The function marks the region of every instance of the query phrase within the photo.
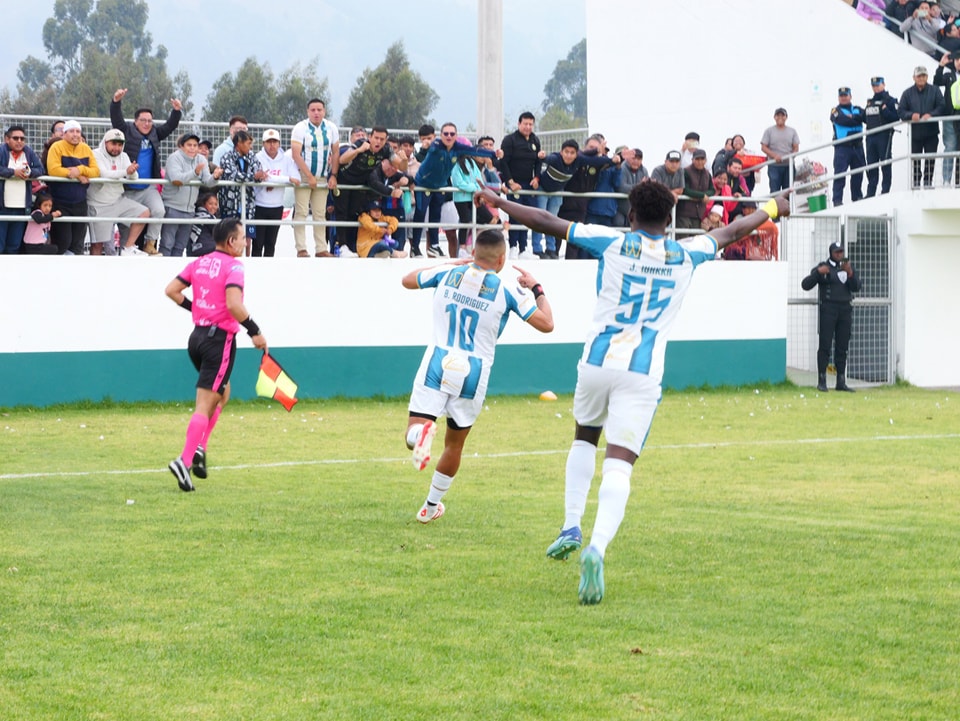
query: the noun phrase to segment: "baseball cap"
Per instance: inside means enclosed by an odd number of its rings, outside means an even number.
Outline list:
[[[694,151],[692,155],[693,159],[702,158],[706,158],[707,156],[706,152],[703,148],[699,148]]]
[[[829,247],[829,252],[832,253],[835,251],[842,251],[842,245],[837,242],[833,242]]]
[[[270,129],[264,130],[262,137],[262,141],[265,142],[268,140],[274,140],[279,141],[281,140],[280,133],[275,129]]]
[[[377,200],[371,200],[367,205],[367,210],[380,209],[382,208],[381,203]]]
[[[64,132],[71,130],[82,130],[80,123],[77,121],[72,119],[66,121],[63,128]]]
[[[211,140],[203,139],[199,141],[199,145],[204,146],[208,148],[213,148],[213,144]]]
[[[851,91],[849,87],[847,86],[843,86],[839,88],[838,89],[838,95],[841,96],[847,95],[851,95]]]
[[[188,141],[192,139],[199,143],[200,139],[199,136],[193,133],[185,133],[178,138],[177,141],[178,146],[182,147]]]
[[[781,115],[787,116],[788,114],[785,108],[781,107],[779,107],[775,110],[774,115]]]
[[[870,80],[870,85],[877,85],[886,83],[883,76],[873,76]]]
[[[107,130],[103,137],[103,141],[105,142],[115,141],[124,142],[125,140],[124,134],[120,130],[112,128]]]
[[[927,76],[928,74],[927,70],[925,66],[917,66],[913,72],[913,77],[923,76]]]
[[[667,152],[666,159],[668,161],[673,160],[677,161],[681,160],[681,155],[679,151],[674,150]]]

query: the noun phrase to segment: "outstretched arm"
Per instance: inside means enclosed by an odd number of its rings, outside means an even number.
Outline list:
[[[740,216],[727,226],[710,232],[709,235],[715,239],[719,249],[747,235],[760,226],[769,219],[775,219],[776,217],[789,215],[790,206],[785,193],[769,201],[755,212],[746,216]]]
[[[559,238],[566,238],[568,230],[572,223],[538,208],[533,208],[510,201],[487,188],[474,194],[474,202],[479,205],[481,203],[497,208],[505,210],[510,217],[511,222],[515,222],[537,232],[541,232]]]

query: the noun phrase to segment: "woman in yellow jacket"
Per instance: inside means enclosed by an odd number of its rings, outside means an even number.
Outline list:
[[[397,249],[397,243],[391,236],[397,230],[398,224],[397,218],[383,215],[379,200],[373,200],[368,205],[366,211],[359,216],[359,228],[357,236],[357,253],[361,258],[366,257],[400,258],[407,257],[406,252]],[[386,227],[377,224],[382,222],[386,222]]]

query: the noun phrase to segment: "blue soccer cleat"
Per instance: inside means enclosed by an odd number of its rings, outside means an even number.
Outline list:
[[[561,530],[560,534],[556,540],[549,546],[546,552],[547,557],[559,560],[564,560],[573,552],[581,548],[582,542],[582,534],[578,525],[567,529]]]

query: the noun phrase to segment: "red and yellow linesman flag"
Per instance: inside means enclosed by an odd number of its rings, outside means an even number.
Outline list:
[[[260,368],[255,390],[258,396],[272,398],[280,402],[289,413],[298,401],[296,397],[298,386],[270,354],[264,353],[261,361]]]

